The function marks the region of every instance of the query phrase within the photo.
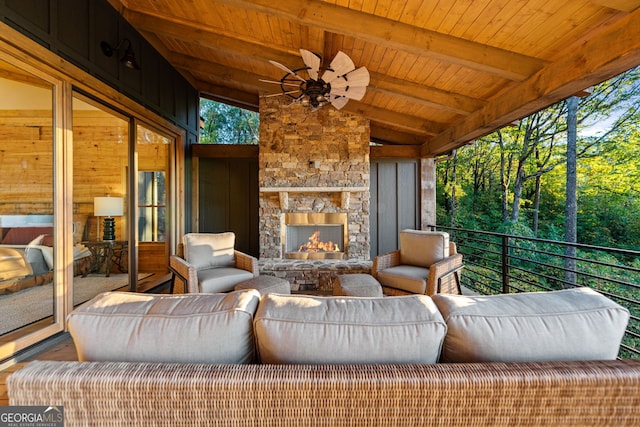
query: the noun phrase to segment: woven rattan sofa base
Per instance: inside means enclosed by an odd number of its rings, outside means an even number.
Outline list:
[[[217,365],[93,362],[32,362],[7,378],[10,405],[64,405],[65,425],[160,426],[227,425],[248,426],[536,426],[640,426],[640,360],[611,361],[405,365]]]

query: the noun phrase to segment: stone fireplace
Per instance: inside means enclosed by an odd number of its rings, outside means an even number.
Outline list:
[[[319,259],[370,260],[369,211],[370,194],[369,133],[369,122],[361,116],[337,110],[330,106],[315,110],[297,104],[291,105],[291,100],[283,97],[272,97],[260,99],[260,132],[259,167],[260,202],[260,259]],[[338,246],[338,250],[311,248],[316,240],[329,241]],[[308,250],[298,251],[308,243]]]

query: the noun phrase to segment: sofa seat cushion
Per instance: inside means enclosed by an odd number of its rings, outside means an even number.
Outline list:
[[[424,295],[416,295],[397,297],[321,297],[297,295],[282,295],[270,294],[262,297],[254,321],[254,328],[259,356],[262,363],[279,364],[417,364],[435,363],[438,359],[446,330],[445,323],[432,300]]]
[[[223,294],[150,295],[119,292],[102,293],[72,312],[68,317],[69,330],[73,339],[80,361],[178,362],[183,363],[252,363],[255,359],[255,347],[252,322],[259,300],[259,293],[253,289]]]
[[[200,270],[197,273],[200,292],[205,293],[212,293],[227,292],[233,290],[236,284],[240,283],[253,278],[254,277],[252,273],[241,269],[230,267],[220,267],[216,268],[211,268]]]
[[[586,288],[576,288],[561,291],[482,296],[466,296],[439,294],[432,297],[442,314],[448,326],[448,332],[445,339],[442,357],[443,362],[530,362],[615,359],[629,319],[629,311],[593,290]]]
[[[384,286],[386,286],[412,293],[423,294],[426,292],[427,280],[429,273],[429,268],[407,265],[398,265],[400,266],[391,267],[378,272],[378,281]]]

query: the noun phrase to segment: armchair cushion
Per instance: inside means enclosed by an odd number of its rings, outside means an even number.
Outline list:
[[[224,267],[235,267],[234,247],[235,243],[235,235],[232,231],[222,233],[186,233],[183,238],[185,260],[199,270],[202,269]]]
[[[395,267],[391,267],[378,272],[378,279],[382,285],[388,286],[405,291],[410,293],[423,294],[426,292],[427,280],[429,273],[429,268],[407,265],[400,265]]]
[[[449,257],[449,234],[444,232],[436,232],[421,230],[411,230],[407,229],[401,231],[399,235],[400,241],[400,263],[406,265],[411,265],[428,268],[434,263],[443,259]]]
[[[549,292],[539,292],[484,296],[434,295],[432,299],[440,310],[448,326],[442,357],[442,362],[530,362],[615,359],[629,319],[628,310],[593,290],[586,287]]]
[[[219,267],[215,268],[200,269],[197,272],[200,293],[212,293],[225,292],[233,290],[236,284],[240,283],[253,278],[254,276],[252,273],[245,270],[232,267]]]

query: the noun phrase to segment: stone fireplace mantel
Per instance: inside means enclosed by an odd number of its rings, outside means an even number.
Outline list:
[[[341,193],[342,196],[341,201],[341,209],[349,209],[349,201],[350,199],[349,194],[352,192],[362,192],[369,191],[369,188],[365,187],[261,187],[259,191],[263,193],[279,193],[280,208],[284,210],[289,209],[289,193]]]

